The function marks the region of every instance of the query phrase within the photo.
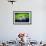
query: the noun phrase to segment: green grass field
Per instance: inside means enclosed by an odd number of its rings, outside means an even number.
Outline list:
[[[15,19],[17,19],[24,18],[22,19],[26,18],[29,18],[29,13],[15,13]],[[30,18],[32,18],[32,13],[30,13]]]

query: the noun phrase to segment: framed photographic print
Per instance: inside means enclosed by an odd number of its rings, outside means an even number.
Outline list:
[[[30,11],[13,11],[13,24],[18,25],[25,25],[32,24],[32,12]]]

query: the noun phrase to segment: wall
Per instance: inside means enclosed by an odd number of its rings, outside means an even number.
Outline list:
[[[46,17],[44,13],[45,13],[44,7],[43,6],[45,5],[42,0],[17,0],[13,5],[9,2],[6,0],[0,0],[0,40],[12,40],[10,39],[15,40],[15,38],[16,38],[18,33],[20,32],[24,32],[30,34],[32,39],[35,40],[39,41],[42,40],[46,40],[46,38],[44,38],[46,34],[45,31],[46,33],[45,29],[46,30],[45,26],[46,27],[45,23],[46,25],[46,20],[45,22]],[[20,10],[29,10],[30,11],[31,9],[32,13],[32,25],[14,25],[13,22],[13,11],[19,11]],[[25,2],[26,2],[26,3],[25,4]]]

